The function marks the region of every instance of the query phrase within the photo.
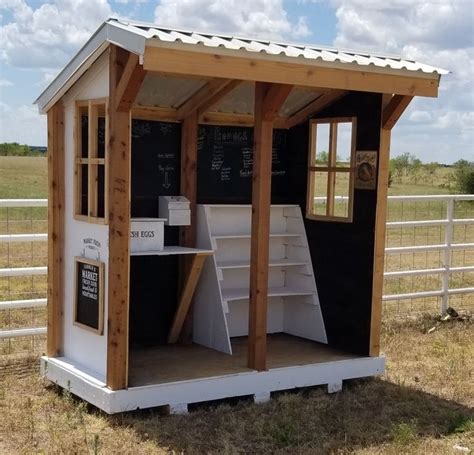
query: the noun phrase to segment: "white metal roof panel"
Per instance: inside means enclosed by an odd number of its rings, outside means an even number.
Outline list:
[[[58,100],[97,58],[108,43],[113,43],[143,57],[147,41],[158,41],[170,45],[174,43],[192,46],[203,46],[209,48],[219,48],[242,53],[265,54],[279,58],[295,59],[295,63],[301,63],[306,60],[322,64],[340,64],[349,69],[371,68],[381,73],[392,71],[406,72],[414,76],[423,74],[427,77],[437,77],[449,73],[447,70],[396,56],[377,53],[348,50],[314,45],[283,43],[285,42],[246,38],[221,34],[199,33],[194,31],[163,27],[153,24],[110,18],[103,24],[50,85],[45,90],[35,101],[43,113]]]

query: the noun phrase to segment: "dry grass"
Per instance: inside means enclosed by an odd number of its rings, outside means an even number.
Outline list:
[[[386,375],[380,380],[354,381],[344,385],[343,393],[328,395],[322,387],[278,394],[267,404],[255,405],[245,401],[197,406],[188,416],[166,416],[158,409],[113,416],[108,416],[44,381],[27,369],[28,365],[12,364],[13,373],[0,374],[0,452],[10,453],[129,453],[283,453],[444,454],[458,453],[452,447],[458,445],[474,450],[474,393],[473,382],[474,360],[473,321],[439,323],[429,317],[384,326],[383,345],[388,361]],[[437,327],[434,332],[428,333],[430,327]]]

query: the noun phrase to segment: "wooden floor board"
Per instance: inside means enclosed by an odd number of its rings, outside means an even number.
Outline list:
[[[150,348],[134,349],[130,350],[130,357],[129,386],[131,387],[194,379],[252,371],[247,366],[247,337],[232,338],[233,355],[232,356],[197,345],[167,345]],[[332,349],[323,344],[285,334],[273,334],[268,336],[268,355],[267,360],[269,369],[356,358],[357,356]]]

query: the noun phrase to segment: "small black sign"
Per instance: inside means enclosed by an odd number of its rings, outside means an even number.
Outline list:
[[[104,263],[83,258],[75,257],[75,280],[76,284],[75,293],[75,299],[74,324],[90,330],[102,335],[103,331],[103,277]]]

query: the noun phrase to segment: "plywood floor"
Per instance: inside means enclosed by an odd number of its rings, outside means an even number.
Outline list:
[[[239,337],[232,340],[233,355],[232,356],[194,344],[186,346],[178,345],[172,345],[130,350],[129,362],[129,386],[131,387],[202,378],[251,371],[246,367],[247,359],[247,337]],[[332,349],[323,344],[285,334],[273,334],[268,336],[267,361],[268,369],[356,358],[357,356]]]

